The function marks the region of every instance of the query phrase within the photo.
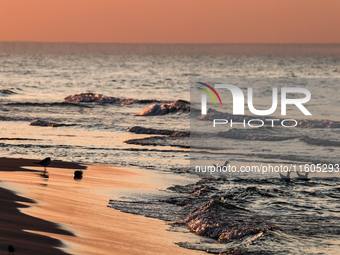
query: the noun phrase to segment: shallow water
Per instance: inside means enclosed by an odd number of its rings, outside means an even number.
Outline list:
[[[284,81],[293,77],[301,79],[324,79],[322,87],[315,86],[311,88],[313,100],[309,106],[315,120],[340,121],[340,101],[336,92],[340,87],[335,79],[340,78],[340,56],[329,54],[240,54],[221,53],[207,54],[163,53],[159,54],[79,53],[15,53],[5,52],[0,55],[0,89],[0,150],[3,157],[43,158],[49,156],[53,159],[90,163],[129,165],[160,171],[189,174],[189,149],[166,146],[143,146],[123,143],[127,140],[153,136],[126,132],[129,127],[136,126],[158,129],[189,131],[190,125],[189,114],[181,112],[159,116],[134,116],[149,104],[135,104],[127,105],[88,103],[62,103],[66,96],[90,92],[111,97],[173,101],[180,99],[190,101],[190,80],[230,77],[235,79],[279,78]],[[239,207],[230,219],[229,209],[218,209],[220,224],[229,226],[230,222],[242,222],[235,228],[269,226],[277,229],[249,235],[234,242],[219,243],[214,239],[203,238],[200,244],[180,244],[187,247],[219,252],[238,247],[253,252],[292,254],[302,253],[315,254],[332,254],[339,249],[339,182],[338,175],[332,174],[330,178],[314,175],[308,183],[295,178],[287,185],[279,180],[275,174],[266,179],[261,175],[230,175],[219,180],[209,179],[205,183],[182,185],[157,196],[140,198],[133,196],[112,202],[112,207],[124,211],[178,222],[175,229],[182,231],[187,219],[194,210],[199,210],[211,200],[223,201]],[[226,134],[223,143],[230,146],[218,148],[204,144],[199,148],[191,151],[196,159],[204,155],[222,163],[227,159],[234,165],[271,163],[276,164],[301,164],[317,162],[339,164],[338,156],[340,140],[339,128],[298,128],[288,131],[283,128],[245,129],[239,128],[220,130]],[[40,127],[28,125],[38,119],[43,121],[75,125],[60,127]],[[260,96],[271,94],[266,86],[258,86]],[[192,189],[199,190],[203,186],[215,187],[193,195]]]

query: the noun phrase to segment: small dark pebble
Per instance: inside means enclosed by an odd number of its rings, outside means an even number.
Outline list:
[[[81,170],[76,170],[74,173],[74,179],[82,179],[83,175],[83,171]]]
[[[11,245],[8,246],[8,251],[9,253],[13,253],[15,250],[13,246]]]

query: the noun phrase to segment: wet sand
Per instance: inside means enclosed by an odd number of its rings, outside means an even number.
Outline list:
[[[178,233],[167,231],[168,225],[162,221],[141,216],[124,213],[107,207],[109,199],[118,198],[118,195],[133,193],[153,192],[158,189],[164,189],[167,184],[158,181],[165,176],[158,176],[150,171],[145,171],[135,168],[116,167],[101,165],[88,165],[82,180],[73,180],[74,169],[83,169],[87,167],[76,164],[58,161],[54,161],[44,174],[43,167],[33,164],[34,160],[0,158],[0,251],[6,251],[10,243],[16,248],[15,254],[176,254],[206,254],[201,252],[181,248],[174,243],[179,242],[184,242],[194,237],[190,234]]]

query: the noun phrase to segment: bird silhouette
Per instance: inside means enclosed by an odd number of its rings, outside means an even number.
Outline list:
[[[7,254],[14,254],[15,248],[11,245],[8,246],[8,251],[9,253]]]
[[[298,176],[298,179],[307,181],[311,179],[308,178],[308,174],[310,173],[307,172],[306,171],[304,175],[299,173],[300,172],[296,172]]]
[[[48,166],[51,162],[51,161],[50,157],[48,157],[44,159],[39,162],[35,162],[35,164],[41,164],[39,165],[44,166],[44,171],[46,171],[46,166]]]
[[[227,166],[229,164],[229,160],[228,162],[227,160],[223,166]]]
[[[286,176],[285,176],[280,173],[279,173],[282,180],[283,180],[287,183],[289,183],[291,178],[290,179],[290,174],[289,170]]]
[[[226,161],[222,167],[225,166],[226,166],[231,162],[227,161]],[[215,165],[214,163],[213,166],[217,167],[216,163]]]

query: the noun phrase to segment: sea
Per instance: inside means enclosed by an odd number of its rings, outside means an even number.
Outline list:
[[[339,165],[340,127],[340,98],[338,94],[340,87],[340,44],[291,44],[286,45],[242,44],[191,45],[185,44],[108,44],[0,42],[0,157],[40,159],[50,156],[53,160],[60,160],[91,164],[104,164],[134,167],[187,177],[187,183],[174,184],[166,189],[149,195],[130,195],[108,201],[108,206],[121,211],[157,218],[167,222],[171,231],[187,232],[198,237],[195,241],[178,243],[181,247],[205,251],[214,254],[340,254],[340,177],[337,171],[320,174],[311,171],[308,181],[297,178],[297,174],[292,173],[291,182],[282,181],[278,173],[264,174],[197,173],[191,168],[190,161],[208,158],[221,165],[227,160],[238,169],[243,165],[259,165],[263,164],[304,166],[314,164]],[[149,116],[142,115],[143,110],[153,104],[166,105],[179,100],[191,102],[190,84],[202,80],[207,82],[215,79],[252,82],[257,100],[270,97],[269,83],[278,81],[308,88],[313,96],[307,107],[312,112],[313,116],[293,116],[308,123],[302,127],[284,128],[279,126],[255,128],[229,127],[219,131],[223,134],[216,138],[223,146],[211,146],[206,143],[191,149],[189,136],[179,136],[170,141],[164,131],[175,131],[187,133],[193,130],[193,123],[209,123],[210,119],[199,119],[199,108],[192,104],[190,112],[182,110]],[[65,101],[66,97],[85,93],[92,96],[92,100]],[[116,100],[95,100],[100,98],[137,99],[126,104]],[[138,127],[146,132],[129,132],[131,127]],[[39,120],[48,126],[33,125]],[[277,111],[273,116],[281,115]]]

